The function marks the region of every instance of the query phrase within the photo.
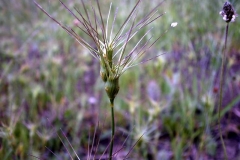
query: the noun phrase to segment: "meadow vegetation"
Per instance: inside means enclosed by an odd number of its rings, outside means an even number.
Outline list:
[[[80,159],[97,159],[106,157],[111,139],[111,113],[108,98],[104,91],[104,85],[99,74],[100,66],[99,61],[92,57],[87,50],[42,12],[31,0],[1,0],[0,5],[0,160],[15,160],[38,159],[33,155],[43,160],[60,159],[62,160],[77,159],[76,152]],[[144,58],[146,60],[160,54],[164,54],[146,63],[128,69],[120,78],[119,84],[120,90],[115,101],[115,122],[116,126],[114,145],[115,158],[122,159],[130,150],[129,159],[149,160],[154,159],[159,160],[182,159],[205,160],[224,159],[223,151],[217,124],[218,120],[217,110],[219,91],[221,60],[224,45],[225,23],[219,14],[225,1],[195,0],[167,0],[158,7],[159,13],[167,12],[155,22],[134,37],[126,50],[131,49],[147,31],[150,27],[154,27],[146,38],[152,35],[155,40],[161,33],[162,35],[155,45],[149,49]],[[223,139],[225,143],[228,159],[236,160],[240,158],[240,50],[240,21],[236,17],[236,22],[230,23],[229,28],[223,92],[223,101],[220,114]],[[76,26],[77,20],[57,1],[38,0],[37,2],[50,14],[62,23],[77,30],[78,35],[86,37]],[[116,27],[120,27],[137,1],[133,0],[129,1],[113,1],[112,6],[113,11],[119,6],[119,10],[116,20]],[[151,4],[143,0],[137,13],[139,17],[146,14],[160,2],[159,0],[151,0]],[[103,13],[104,21],[108,14],[110,0],[99,0]],[[72,11],[75,6],[81,5],[81,1],[75,0],[62,0]],[[240,1],[231,1],[235,9],[239,13]],[[178,22],[178,27],[170,28],[171,22]],[[74,149],[69,145],[68,140]]]

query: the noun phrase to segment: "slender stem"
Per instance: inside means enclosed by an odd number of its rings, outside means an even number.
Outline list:
[[[229,23],[227,23],[225,37],[225,41],[224,50],[222,56],[221,70],[220,81],[220,92],[219,99],[218,114],[218,128],[220,133],[220,137],[222,145],[224,152],[224,154],[225,160],[228,160],[225,144],[223,139],[221,127],[220,114],[220,110],[222,106],[222,102],[223,96],[222,98],[223,93],[223,89],[224,73],[224,69],[226,58],[226,53],[227,39],[228,33]]]
[[[112,159],[113,146],[114,142],[115,129],[115,125],[114,112],[114,100],[115,99],[111,100],[110,99],[111,111],[112,127],[111,125],[112,129],[111,142],[110,146],[109,159],[109,160],[113,160]]]

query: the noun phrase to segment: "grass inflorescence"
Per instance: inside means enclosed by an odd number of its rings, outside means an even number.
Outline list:
[[[78,15],[77,15],[72,11],[61,1],[60,2],[69,12],[76,20],[78,22],[77,27],[88,36],[89,36],[94,45],[91,45],[74,31],[73,29],[65,26],[49,14],[35,1],[34,1],[38,8],[39,8],[49,17],[55,22],[69,34],[75,38],[82,46],[89,50],[89,53],[95,58],[99,60],[100,64],[100,74],[102,79],[105,84],[105,90],[108,96],[110,102],[111,110],[112,132],[112,137],[109,154],[109,159],[112,159],[113,148],[115,131],[114,106],[114,102],[115,98],[119,91],[119,78],[127,69],[137,65],[135,62],[141,58],[159,39],[162,34],[155,40],[151,42],[152,37],[148,38],[144,44],[142,41],[148,34],[152,29],[148,29],[146,33],[142,36],[136,44],[127,55],[126,52],[126,48],[128,44],[134,36],[144,28],[164,15],[158,13],[158,8],[162,3],[157,4],[147,15],[139,19],[141,20],[136,21],[138,11],[141,0],[138,0],[137,2],[119,29],[115,29],[114,26],[115,22],[118,12],[118,7],[116,10],[113,19],[112,24],[109,28],[109,19],[111,15],[112,3],[110,5],[106,23],[104,22],[103,18],[103,14],[98,0],[96,1],[97,5],[97,10],[92,6],[88,10],[83,0],[81,2],[81,3],[83,7],[82,12],[80,9],[74,8]],[[176,23],[171,26],[174,27],[178,24]],[[153,57],[150,58],[146,61],[153,59]],[[114,29],[116,33],[114,34]]]

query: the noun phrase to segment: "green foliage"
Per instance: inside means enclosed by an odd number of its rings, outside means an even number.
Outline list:
[[[99,74],[100,64],[91,57],[89,53],[72,38],[41,12],[36,7],[33,2],[23,0],[17,4],[13,1],[3,0],[0,4],[0,122],[0,156],[3,160],[14,159],[24,160],[31,159],[30,154],[44,158],[56,159],[44,146],[46,146],[57,155],[65,159],[70,159],[59,138],[54,134],[54,130],[63,129],[70,141],[73,147],[81,157],[87,156],[89,137],[93,141],[94,128],[99,116],[100,126],[97,136],[100,140],[99,149],[99,155],[103,153],[107,145],[106,140],[110,139],[108,119],[111,113],[106,113],[109,109],[107,98],[103,95],[104,85],[100,79]],[[160,152],[166,152],[170,150],[174,159],[187,159],[186,155],[196,146],[199,155],[207,155],[213,158],[216,154],[218,140],[213,132],[216,126],[217,117],[215,111],[217,93],[213,90],[219,84],[217,79],[221,59],[220,55],[223,45],[222,39],[225,25],[218,14],[221,9],[222,2],[203,0],[173,0],[164,2],[160,7],[160,13],[167,12],[153,27],[153,39],[168,29],[167,33],[162,36],[155,46],[147,54],[146,60],[166,51],[166,54],[144,64],[127,70],[125,74],[120,77],[119,85],[121,89],[118,94],[120,98],[115,100],[116,116],[116,123],[124,133],[130,135],[125,151],[129,151],[132,145],[144,134],[140,142],[133,151],[135,156],[144,159],[151,158],[156,159]],[[74,28],[80,36],[85,36],[74,24],[74,18],[56,1],[40,1],[41,5],[52,15],[65,24]],[[238,17],[235,23],[230,24],[229,37],[229,53],[239,52],[240,30]],[[225,91],[229,91],[225,99],[224,108],[221,113],[222,119],[240,102],[234,91],[226,87]],[[116,23],[116,28],[120,26],[134,2],[121,1],[117,3],[113,2],[113,9],[124,6],[127,10],[120,10]],[[236,89],[239,82],[238,76],[233,83],[230,73],[224,82]],[[129,43],[127,51],[144,35],[145,31],[141,31],[138,35],[133,38],[133,44]],[[106,17],[110,1],[99,1],[104,9],[104,16]],[[228,70],[236,63],[234,58],[229,57]],[[152,3],[142,3],[147,8],[151,8],[156,4],[157,0]],[[173,30],[169,28],[170,24],[176,21],[179,25]],[[67,2],[69,7],[78,6],[80,2]],[[236,0],[234,4],[237,13],[240,7],[240,3]],[[170,143],[168,148],[162,145],[163,139]],[[139,15],[144,15],[145,9],[139,11]],[[116,141],[116,146],[121,145],[122,141]]]

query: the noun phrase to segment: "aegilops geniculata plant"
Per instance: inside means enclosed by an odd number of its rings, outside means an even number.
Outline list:
[[[49,17],[65,30],[69,34],[75,38],[84,48],[87,48],[92,56],[100,61],[100,75],[102,79],[105,84],[105,90],[109,98],[111,104],[112,122],[112,137],[109,156],[110,160],[112,156],[113,141],[115,129],[114,118],[114,100],[119,91],[119,78],[127,69],[152,59],[155,57],[150,58],[147,60],[137,63],[142,56],[155,44],[157,40],[159,40],[161,35],[155,40],[151,37],[147,39],[147,41],[143,43],[143,41],[147,36],[152,29],[153,28],[148,29],[145,34],[141,37],[134,47],[132,48],[130,52],[126,53],[126,48],[130,41],[139,31],[153,22],[165,14],[166,13],[158,14],[158,8],[162,3],[157,4],[153,9],[140,20],[137,21],[137,14],[141,0],[138,0],[137,2],[123,23],[120,27],[114,34],[116,19],[118,13],[118,9],[117,7],[114,13],[113,19],[110,27],[110,17],[112,10],[112,2],[110,5],[106,22],[104,22],[100,5],[99,0],[96,0],[96,9],[90,4],[90,9],[86,6],[83,0],[80,1],[83,7],[82,11],[76,8],[75,9],[76,13],[72,12],[61,0],[60,2],[78,22],[76,26],[91,39],[94,43],[94,45],[89,45],[91,44],[81,37],[71,28],[67,27],[58,21],[45,11],[38,3],[34,1],[37,6]],[[174,23],[170,26],[175,27],[178,23]]]

